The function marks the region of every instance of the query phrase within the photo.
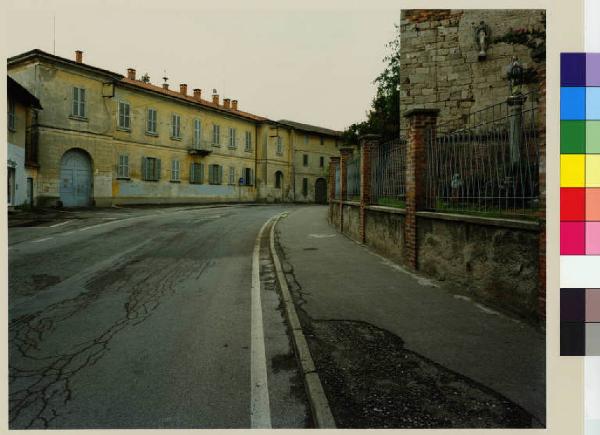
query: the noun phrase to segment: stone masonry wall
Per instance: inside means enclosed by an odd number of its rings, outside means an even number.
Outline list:
[[[535,319],[538,307],[538,260],[539,256],[538,243],[538,229],[520,229],[477,224],[464,221],[456,221],[418,217],[418,270],[450,285],[453,290],[526,318]]]
[[[445,124],[451,121],[459,124],[464,121],[466,115],[491,105],[505,101],[509,94],[506,70],[513,56],[517,57],[523,66],[535,71],[544,64],[532,58],[532,49],[522,43],[494,41],[508,34],[521,31],[528,32],[545,29],[543,10],[407,10],[402,12],[401,28],[400,110],[402,114],[411,109],[425,107],[440,109],[438,123]],[[486,60],[478,60],[479,50],[476,41],[475,30],[483,20],[492,30]],[[523,87],[523,93],[539,88],[539,80],[534,80]],[[401,119],[401,127],[406,130],[407,120]]]

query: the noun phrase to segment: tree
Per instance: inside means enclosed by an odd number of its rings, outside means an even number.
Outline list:
[[[358,137],[364,134],[372,133],[381,135],[384,140],[391,140],[399,137],[400,122],[399,115],[399,84],[400,62],[400,28],[398,24],[394,24],[396,32],[394,39],[386,44],[389,54],[384,57],[383,61],[386,65],[382,73],[374,79],[373,83],[377,85],[377,90],[370,109],[366,114],[367,119],[361,122],[352,124],[344,130],[342,138],[345,143],[352,144],[358,143]]]

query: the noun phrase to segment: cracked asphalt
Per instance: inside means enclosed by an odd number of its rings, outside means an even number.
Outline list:
[[[222,206],[89,210],[55,213],[39,218],[13,219],[9,229],[9,424],[11,429],[38,428],[250,428],[250,321],[252,251],[259,229],[269,218],[285,209],[277,206]],[[272,267],[265,249],[261,249],[261,293],[272,427],[304,428],[312,426],[309,410],[279,302]]]

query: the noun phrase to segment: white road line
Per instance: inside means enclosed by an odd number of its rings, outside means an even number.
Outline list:
[[[271,419],[267,375],[265,345],[262,314],[260,274],[260,245],[263,234],[265,230],[273,218],[270,218],[262,227],[259,232],[255,242],[252,263],[251,313],[251,428],[271,428]]]
[[[67,221],[66,221],[56,224],[49,226],[49,228],[54,228],[59,227],[66,224],[70,222],[68,219]]]
[[[48,238],[36,239],[38,240],[33,240],[32,243],[38,243],[52,239],[54,237],[46,237]]]

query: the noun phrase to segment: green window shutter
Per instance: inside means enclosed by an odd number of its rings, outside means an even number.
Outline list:
[[[156,159],[156,170],[155,179],[156,181],[160,180],[161,172],[161,161],[160,159]]]
[[[85,89],[81,88],[79,91],[80,103],[79,111],[79,115],[82,117],[85,117]]]
[[[189,177],[190,183],[194,183],[196,182],[195,173],[195,165],[196,164],[192,163],[190,165],[190,179]]]
[[[204,164],[200,163],[199,165],[198,163],[199,169],[199,181],[198,181],[201,185],[204,181]]]
[[[141,179],[143,180],[147,180],[147,169],[146,158],[144,157],[142,157],[141,166]]]
[[[73,90],[73,100],[72,115],[78,115],[78,88],[74,87]]]

